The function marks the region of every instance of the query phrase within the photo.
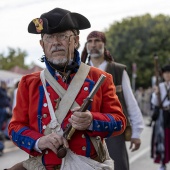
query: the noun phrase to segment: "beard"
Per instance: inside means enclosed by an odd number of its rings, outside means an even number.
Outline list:
[[[55,65],[61,66],[65,65],[68,61],[67,54],[65,48],[61,47],[53,46],[52,50],[50,51],[52,51],[51,55],[52,56],[48,58],[47,56],[47,60],[51,63]],[[55,54],[56,51],[58,54]],[[62,59],[61,57],[62,55]]]
[[[65,57],[61,59],[49,58],[47,58],[48,61],[53,64],[56,65],[62,66],[66,64],[68,61],[67,57]]]
[[[98,50],[96,49],[88,50],[87,48],[87,52],[90,56],[90,57],[94,58],[98,58],[102,56],[104,52],[104,48],[102,48]]]

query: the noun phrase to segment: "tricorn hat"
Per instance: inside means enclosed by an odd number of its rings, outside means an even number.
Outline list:
[[[166,65],[163,67],[162,68],[161,70],[163,74],[165,72],[170,72],[170,65]]]
[[[88,19],[82,15],[78,13],[74,13],[64,9],[58,8],[56,8],[48,12],[44,13],[39,17],[41,18],[36,18],[31,21],[28,26],[28,31],[29,33],[38,34],[47,33],[45,34],[50,34],[58,32],[60,32],[73,29],[80,30],[90,28],[90,23]]]

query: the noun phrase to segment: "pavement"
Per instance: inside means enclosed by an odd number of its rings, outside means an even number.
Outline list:
[[[3,152],[6,153],[17,150],[19,150],[19,148],[13,144],[14,143],[10,140],[5,140],[5,143],[4,141],[5,148]]]

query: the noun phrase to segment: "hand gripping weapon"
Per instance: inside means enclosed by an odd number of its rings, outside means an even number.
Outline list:
[[[88,96],[84,101],[79,110],[81,112],[85,112],[93,100],[94,95],[95,95],[99,88],[102,84],[104,81],[106,77],[106,76],[102,74],[95,85],[92,90]],[[65,130],[63,136],[68,140],[70,140],[76,129],[74,127],[73,128],[71,124],[69,124],[68,128]],[[61,158],[65,157],[67,151],[66,148],[65,148],[62,146],[61,145],[58,149],[58,151],[57,155],[60,159]]]

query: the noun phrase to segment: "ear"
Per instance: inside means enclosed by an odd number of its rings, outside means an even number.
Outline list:
[[[44,53],[44,43],[42,39],[40,40],[39,41],[39,42],[43,50]]]
[[[78,44],[79,42],[79,36],[76,36],[75,39],[75,43]]]
[[[43,48],[44,45],[43,44],[42,38],[40,41],[39,39],[39,42],[42,48]]]
[[[79,44],[79,36],[76,36],[75,39],[75,43],[74,47],[77,48]]]

